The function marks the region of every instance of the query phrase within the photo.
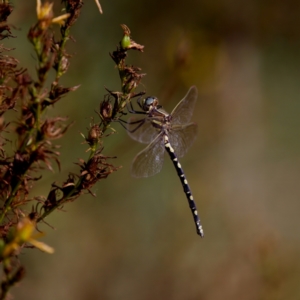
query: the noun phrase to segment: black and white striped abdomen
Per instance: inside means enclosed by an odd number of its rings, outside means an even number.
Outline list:
[[[181,182],[191,210],[194,220],[196,227],[197,234],[201,236],[202,237],[204,237],[204,234],[200,219],[198,215],[198,213],[195,202],[194,201],[192,193],[185,175],[180,163],[176,155],[172,146],[169,141],[168,137],[165,133],[164,136],[164,142],[165,148],[169,155],[174,165]]]

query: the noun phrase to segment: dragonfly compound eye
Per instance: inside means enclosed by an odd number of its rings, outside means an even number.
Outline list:
[[[142,108],[144,111],[148,111],[152,108],[150,107],[157,106],[158,104],[158,99],[154,97],[147,97],[146,100],[145,98],[142,106]]]

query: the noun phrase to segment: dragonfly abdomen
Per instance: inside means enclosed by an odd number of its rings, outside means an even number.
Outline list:
[[[182,184],[183,189],[187,198],[194,220],[196,227],[197,234],[201,236],[202,237],[204,237],[204,234],[200,219],[198,215],[198,213],[195,202],[194,201],[192,193],[185,175],[177,156],[171,144],[170,144],[168,136],[164,133],[164,142],[165,148],[169,155],[174,165],[178,175]]]

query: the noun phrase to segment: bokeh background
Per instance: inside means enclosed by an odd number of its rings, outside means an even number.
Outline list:
[[[118,157],[112,162],[123,167],[92,189],[98,195],[94,198],[87,194],[46,219],[56,230],[44,225],[39,228],[47,233],[43,240],[55,248],[55,254],[48,255],[35,250],[26,250],[20,259],[27,269],[27,276],[12,292],[16,299],[73,299],[135,300],[145,299],[258,300],[300,299],[300,217],[300,134],[300,1],[289,1],[188,0],[182,1],[100,0],[105,14],[100,15],[93,1],[85,1],[82,13],[72,32],[75,42],[69,41],[69,51],[74,54],[69,71],[63,80],[64,84],[70,86],[81,84],[81,88],[50,109],[50,114],[68,117],[76,122],[61,142],[62,172],[44,173],[43,180],[32,190],[33,195],[47,195],[51,183],[65,181],[68,172],[76,172],[79,168],[73,163],[88,155],[79,132],[85,132],[105,93],[104,86],[114,90],[120,90],[120,82],[114,63],[109,56],[122,37],[121,23],[128,25],[136,42],[145,45],[145,53],[129,52],[128,63],[141,67],[146,76],[140,89],[158,97],[169,112],[193,84],[199,88],[199,97],[193,118],[198,124],[199,131],[197,141],[181,161],[193,192],[204,228],[205,238],[201,239],[196,235],[192,217],[176,173],[167,156],[162,172],[154,177],[136,180],[130,176],[131,160],[144,146],[131,140],[119,125],[115,125],[117,133],[104,140],[104,154]],[[35,1],[15,0],[10,22],[14,25],[17,38],[4,41],[5,46],[17,48],[14,52],[21,64],[34,74],[35,57],[26,37],[29,28],[36,20]],[[59,15],[60,1],[54,1],[54,8]]]

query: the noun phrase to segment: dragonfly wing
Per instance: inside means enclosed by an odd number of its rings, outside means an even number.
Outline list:
[[[189,123],[191,119],[194,109],[195,104],[198,96],[198,91],[196,87],[192,86],[189,90],[185,96],[176,106],[173,110],[171,114],[172,116],[172,122],[175,124],[181,124],[181,125]]]
[[[170,143],[174,149],[175,152],[178,157],[180,157],[184,156],[195,140],[196,139],[197,131],[197,124],[193,123],[188,123],[190,124],[182,125],[173,125],[172,128],[168,134]]]
[[[156,174],[160,172],[162,168],[164,157],[164,144],[162,134],[159,134],[146,148],[139,153],[137,155],[134,159],[132,164],[131,173],[133,177],[139,178],[144,177],[148,177]]]
[[[158,132],[154,127],[151,122],[149,118],[146,117],[142,118],[131,117],[128,121],[127,126],[127,131],[129,136],[133,139],[141,143],[143,143],[148,144],[154,140],[154,139],[158,134]]]

